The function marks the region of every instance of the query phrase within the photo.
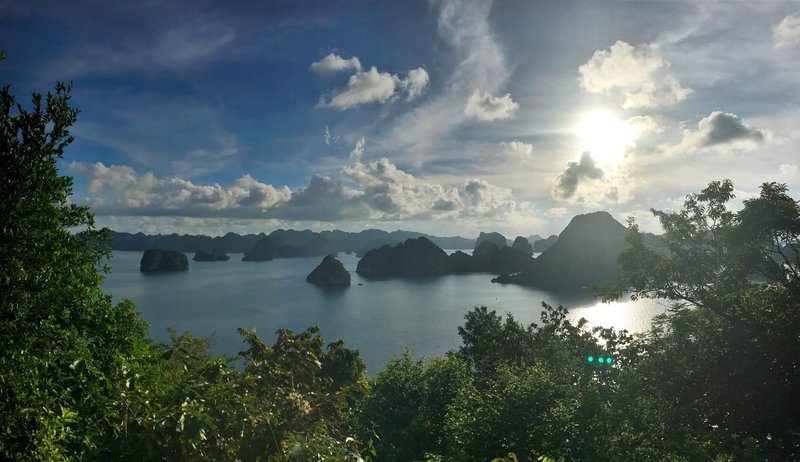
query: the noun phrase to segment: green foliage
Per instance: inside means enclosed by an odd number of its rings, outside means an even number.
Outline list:
[[[18,104],[7,85],[0,91],[0,198],[0,294],[0,336],[4,339],[0,356],[0,428],[4,429],[0,445],[0,452],[8,458],[30,460],[62,460],[90,452],[107,429],[104,412],[120,389],[120,370],[141,346],[146,327],[129,302],[113,307],[110,297],[100,291],[99,265],[107,256],[106,250],[97,243],[107,235],[107,230],[96,230],[90,209],[70,203],[72,179],[58,175],[57,164],[72,137],[69,130],[78,112],[69,105],[69,87],[59,83],[53,93],[33,95],[30,110]]]
[[[360,419],[365,436],[375,433],[379,436],[375,445],[381,460],[390,461],[430,460],[448,451],[449,443],[445,425],[445,414],[448,406],[463,387],[469,384],[470,377],[467,367],[463,360],[453,355],[433,359],[429,362],[415,361],[407,353],[389,361],[372,383],[371,392],[364,404]]]
[[[407,354],[390,362],[374,381],[371,395],[367,397],[362,418],[367,429],[378,435],[378,452],[383,460],[487,461],[496,455],[512,452],[520,455],[520,460],[535,460],[538,454],[547,453],[555,458],[564,457],[571,460],[601,460],[608,447],[598,442],[597,426],[609,430],[602,422],[609,413],[607,401],[614,397],[613,380],[617,373],[616,365],[600,370],[585,366],[584,359],[588,351],[618,352],[628,340],[626,335],[603,329],[589,331],[566,320],[566,310],[562,307],[555,308],[545,304],[541,325],[522,326],[511,317],[504,318],[485,308],[477,308],[467,314],[465,326],[459,329],[465,344],[458,352],[429,362],[415,361]],[[606,342],[601,347],[598,336]]]
[[[760,458],[787,460],[800,457],[797,447],[800,431],[800,400],[796,391],[800,386],[798,344],[800,335],[800,263],[797,250],[800,239],[800,206],[786,194],[786,185],[765,182],[758,197],[744,201],[744,208],[738,212],[728,210],[726,204],[733,196],[733,185],[728,181],[712,183],[699,194],[688,195],[683,211],[672,213],[654,212],[664,227],[664,251],[645,247],[636,226],[632,223],[629,239],[631,246],[620,258],[627,277],[623,288],[633,290],[634,296],[661,297],[679,302],[670,316],[664,317],[640,347],[640,356],[634,363],[638,370],[631,387],[642,398],[659,398],[674,404],[662,416],[665,423],[688,439],[703,440],[721,453],[734,454],[737,458],[754,453]]]

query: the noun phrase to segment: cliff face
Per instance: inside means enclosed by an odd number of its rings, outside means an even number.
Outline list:
[[[552,235],[545,239],[540,239],[533,242],[533,251],[541,253],[553,246],[558,239],[558,235]]]
[[[535,259],[530,267],[518,275],[510,278],[508,282],[553,289],[568,289],[588,287],[613,283],[617,279],[621,271],[617,261],[618,255],[625,247],[626,228],[605,211],[575,216],[552,246]]]
[[[323,286],[349,286],[351,282],[351,278],[350,274],[345,268],[343,264],[331,255],[324,257],[321,263],[307,276],[306,281],[313,284]]]
[[[185,254],[177,251],[154,249],[150,249],[145,251],[140,262],[140,271],[147,273],[155,272],[178,271],[188,270],[188,260]]]
[[[512,244],[512,248],[517,251],[524,255],[531,256],[533,252],[533,248],[530,243],[527,239],[521,236],[517,236]]]
[[[447,254],[440,248],[424,237],[409,239],[404,242],[393,247],[386,245],[380,248],[368,251],[358,263],[357,272],[362,275],[378,277],[385,276],[434,276],[447,274],[449,271]]]
[[[528,268],[533,261],[530,253],[526,254],[514,248],[505,246],[501,248],[491,241],[485,240],[474,250],[469,265],[470,270],[461,270],[455,272],[483,272],[499,274],[506,273],[514,273],[522,271]]]

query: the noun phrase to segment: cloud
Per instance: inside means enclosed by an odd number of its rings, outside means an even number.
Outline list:
[[[428,183],[413,176],[399,169],[387,159],[383,158],[378,161],[365,164],[358,161],[343,168],[342,174],[359,185],[364,192],[364,200],[373,209],[388,217],[395,219],[407,218],[427,214],[437,203],[451,201],[456,198],[454,191],[449,191],[440,185]]]
[[[357,142],[350,154],[350,160],[357,162],[360,162],[361,158],[363,154],[364,148],[366,141],[364,137],[361,137]]]
[[[362,202],[363,193],[344,186],[341,182],[322,175],[313,175],[306,187],[293,192],[288,202],[278,205],[269,215],[279,218],[312,221],[337,221],[362,217],[368,214],[368,209]]]
[[[395,75],[385,72],[380,72],[373,66],[368,71],[355,73],[350,78],[345,88],[335,90],[330,98],[326,101],[324,97],[320,100],[319,107],[329,107],[341,110],[351,109],[360,105],[371,103],[384,103],[394,100],[400,92],[405,91],[409,101],[420,95],[428,84],[429,77],[426,71],[421,68],[411,70],[406,79],[402,79]]]
[[[779,171],[782,176],[791,177],[797,176],[800,171],[800,166],[793,164],[780,164]]]
[[[361,71],[362,69],[361,63],[357,57],[353,57],[349,59],[345,59],[334,53],[330,53],[319,61],[314,62],[310,66],[310,70],[316,74],[325,76],[335,74],[344,71]]]
[[[331,145],[336,144],[340,141],[340,137],[338,136],[334,136],[333,134],[327,125],[326,124],[324,134],[324,138],[323,138],[326,145],[330,146]]]
[[[400,81],[400,85],[407,93],[407,100],[412,100],[420,96],[429,83],[429,76],[426,70],[422,68],[419,68],[409,71],[407,78]]]
[[[692,93],[691,89],[683,88],[677,80],[666,72],[670,65],[661,55],[657,45],[649,44],[642,44],[635,47],[623,41],[618,41],[607,50],[597,50],[588,62],[579,67],[580,83],[585,91],[591,93],[606,93],[620,91],[624,99],[623,108],[651,108],[674,105],[684,100]]]
[[[582,153],[580,160],[576,162],[572,161],[568,163],[566,168],[557,178],[554,190],[554,194],[557,198],[566,199],[572,198],[576,192],[580,182],[585,179],[601,179],[604,175],[604,171],[596,165],[595,161],[591,156],[589,151]]]
[[[394,97],[397,84],[395,78],[391,74],[383,72],[378,72],[377,68],[373,67],[368,71],[364,72],[358,72],[350,77],[347,86],[343,89],[335,91],[329,101],[320,100],[320,106],[325,107],[330,107],[342,110],[350,109],[363,104],[378,102],[386,102]]]
[[[763,141],[765,137],[763,132],[744,123],[740,117],[734,114],[716,111],[700,121],[698,126],[701,137],[701,145],[705,147],[723,144],[738,140],[750,140],[754,142],[759,143]]]
[[[673,146],[661,145],[662,151],[670,155],[687,155],[712,150],[752,150],[763,144],[769,134],[764,130],[757,129],[745,123],[742,118],[734,114],[715,111],[699,121],[697,130],[684,129],[682,141]]]
[[[499,97],[495,97],[487,93],[481,95],[480,91],[476,89],[469,98],[464,107],[464,114],[482,121],[492,121],[498,119],[509,119],[514,117],[520,106],[513,101],[510,94]]]
[[[555,208],[550,208],[545,212],[546,216],[554,218],[559,218],[567,214],[568,210],[564,207],[553,207]]]
[[[69,164],[70,171],[89,180],[88,191],[92,194],[89,203],[97,214],[103,215],[186,216],[190,217],[205,216],[211,217],[256,218],[263,216],[263,211],[291,199],[291,192],[287,187],[277,188],[257,181],[248,174],[238,178],[228,189],[217,184],[209,185],[198,185],[181,178],[157,178],[151,171],[140,176],[129,166],[105,165],[100,162],[92,164],[74,162]]]
[[[197,184],[182,178],[158,178],[151,171],[141,175],[129,166],[94,164],[74,162],[67,165],[71,173],[86,180],[88,197],[83,200],[100,216],[175,217],[311,221],[316,222],[373,222],[421,219],[449,220],[453,222],[481,222],[528,223],[537,218],[531,203],[515,201],[510,189],[496,186],[482,179],[469,179],[456,186],[438,184],[415,176],[399,168],[386,158],[370,163],[360,162],[365,143],[362,137],[351,154],[352,162],[342,168],[341,174],[349,183],[322,175],[313,175],[304,187],[293,189],[262,183],[248,174],[238,178],[230,186]]]
[[[136,34],[135,38],[124,40],[95,41],[77,49],[72,53],[55,58],[51,66],[44,67],[47,71],[47,75],[43,77],[50,81],[55,74],[61,79],[69,79],[87,75],[99,74],[104,75],[120,75],[128,73],[155,73],[198,68],[229,57],[240,49],[237,44],[242,43],[235,25],[213,20],[185,20],[177,27],[170,27],[160,23],[152,29],[142,28],[147,32]],[[156,14],[148,7],[143,7],[136,14]],[[81,20],[93,21],[93,18],[80,17]]]
[[[412,163],[421,164],[425,155],[427,161],[439,151],[436,144],[447,138],[448,133],[468,119],[464,112],[464,104],[476,88],[491,94],[499,93],[508,80],[510,72],[503,49],[498,42],[490,24],[492,1],[480,0],[468,0],[456,2],[440,0],[434,0],[432,4],[438,13],[437,22],[438,33],[455,64],[451,69],[442,71],[442,92],[428,99],[421,105],[397,119],[388,136],[378,140],[379,144],[391,146],[398,154],[407,153],[411,158]]]
[[[785,47],[795,47],[800,45],[800,13],[797,13],[788,15],[778,24],[773,29],[773,37],[775,42],[775,46],[780,48]]]
[[[515,140],[508,142],[501,142],[499,145],[507,151],[511,153],[522,155],[532,155],[534,148],[532,144],[527,143]]]
[[[661,133],[665,130],[663,126],[661,126],[653,116],[645,115],[640,115],[638,116],[634,116],[626,119],[625,123],[633,128],[639,134],[644,134],[649,132],[656,133]]]

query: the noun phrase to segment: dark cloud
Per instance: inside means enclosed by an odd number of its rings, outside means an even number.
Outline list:
[[[738,140],[749,140],[759,143],[763,141],[765,137],[763,132],[755,128],[744,123],[741,117],[731,113],[726,113],[715,111],[700,122],[699,127],[703,137],[701,143],[701,147],[708,147]]]
[[[745,123],[741,117],[735,114],[715,111],[699,121],[697,130],[684,129],[683,138],[677,145],[661,145],[662,151],[668,155],[692,155],[703,152],[728,152],[736,150],[743,151],[754,150],[768,140],[769,131],[755,128]]]
[[[569,162],[566,168],[558,177],[556,181],[555,193],[559,198],[568,199],[574,195],[581,180],[585,178],[592,179],[601,179],[604,175],[604,171],[596,165],[595,161],[591,156],[590,152],[585,151],[578,162]]]

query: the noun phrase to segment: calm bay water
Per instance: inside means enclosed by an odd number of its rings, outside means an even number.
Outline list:
[[[353,255],[340,254],[338,258],[352,274],[352,286],[342,289],[323,289],[307,283],[304,278],[321,261],[320,257],[272,260],[268,262],[241,262],[241,254],[233,254],[227,262],[190,262],[190,269],[184,272],[144,275],[138,270],[142,252],[115,251],[111,263],[112,269],[103,286],[105,292],[113,294],[116,303],[127,297],[132,300],[150,325],[150,336],[163,341],[168,340],[167,327],[174,326],[181,332],[188,330],[201,337],[213,336],[216,342],[213,352],[233,355],[245,347],[236,331],[237,327],[254,328],[266,343],[273,343],[275,329],[284,328],[299,331],[318,324],[327,342],[342,338],[348,347],[359,349],[372,375],[393,355],[409,350],[417,357],[439,355],[460,345],[457,327],[464,323],[464,314],[476,306],[486,306],[503,314],[509,312],[523,324],[539,321],[542,300],[554,305],[561,303],[570,309],[569,318],[576,321],[583,316],[593,325],[611,326],[635,332],[647,329],[653,316],[665,311],[665,303],[650,300],[602,305],[589,294],[577,292],[549,292],[521,286],[493,284],[489,274],[454,275],[436,278],[378,280],[361,278],[355,271],[358,259]]]

